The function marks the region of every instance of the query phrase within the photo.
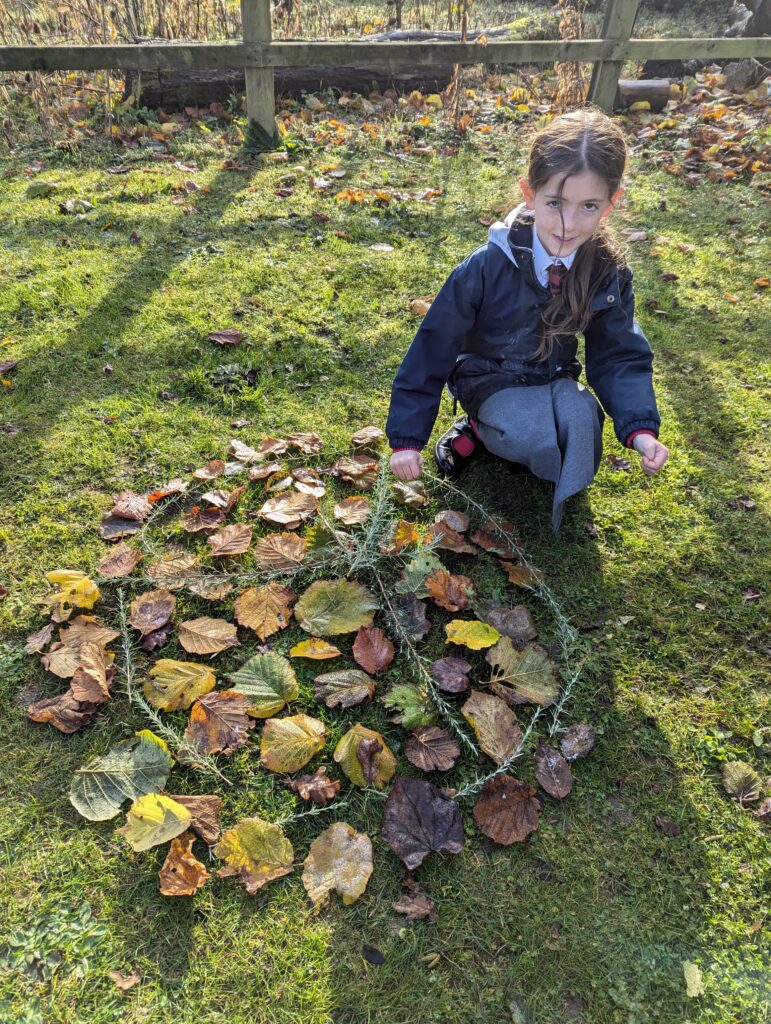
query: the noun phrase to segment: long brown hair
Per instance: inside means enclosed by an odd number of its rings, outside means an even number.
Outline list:
[[[527,179],[534,192],[542,189],[555,174],[560,175],[558,194],[561,199],[565,179],[590,170],[606,183],[609,197],[613,196],[620,186],[626,163],[627,152],[625,139],[619,127],[601,110],[589,107],[568,112],[555,118],[536,134],[530,151]],[[583,331],[592,317],[588,306],[612,268],[627,265],[623,251],[608,229],[606,218],[598,222],[594,235],[579,246],[570,269],[564,277],[560,294],[551,299],[543,309],[538,348],[534,357],[542,361],[550,356],[557,336]],[[524,209],[516,220],[532,224],[532,211]],[[560,206],[560,217],[564,231],[564,223]]]

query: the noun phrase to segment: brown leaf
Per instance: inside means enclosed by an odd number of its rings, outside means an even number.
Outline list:
[[[194,506],[183,514],[183,529],[187,532],[193,533],[198,532],[212,532],[224,522],[225,515],[223,510],[210,507],[205,509],[198,506]]]
[[[504,570],[510,583],[531,589],[537,589],[542,582],[542,578],[539,572],[524,565],[517,564],[507,561],[499,560],[499,564]]]
[[[269,636],[287,627],[292,616],[291,606],[297,596],[291,588],[276,581],[273,581],[258,589],[251,588],[241,594],[234,603],[235,617],[239,624],[253,630],[263,641]]]
[[[203,865],[192,853],[192,848],[195,837],[189,830],[172,840],[168,854],[159,873],[161,894],[167,896],[183,896],[192,895],[200,889],[211,876]]]
[[[377,626],[361,626],[352,647],[353,658],[367,672],[374,675],[386,668],[393,662],[395,652],[393,644]]]
[[[153,507],[144,495],[137,494],[130,490],[126,490],[114,496],[114,504],[110,514],[115,517],[126,519],[135,520],[142,522],[150,513]]]
[[[384,749],[383,745],[378,739],[374,738],[365,738],[360,741],[356,749],[356,756],[359,762],[364,778],[369,785],[373,784],[377,778],[379,769],[378,754],[382,753]]]
[[[442,510],[434,518],[434,523],[445,525],[452,530],[458,533],[464,533],[468,528],[470,524],[470,520],[467,514],[456,510]]]
[[[324,703],[327,708],[348,708],[359,704],[364,700],[372,697],[376,688],[376,684],[367,673],[356,669],[345,669],[328,673],[324,673],[314,678],[315,687],[314,694],[316,700]]]
[[[252,537],[252,525],[239,523],[226,526],[218,530],[207,538],[207,543],[210,545],[213,557],[232,556],[242,554],[248,550]]]
[[[523,738],[516,716],[506,703],[494,695],[472,690],[470,695],[462,707],[460,711],[475,731],[481,749],[499,765],[504,763],[520,746]]]
[[[79,615],[67,626],[60,629],[59,633],[61,642],[68,648],[78,648],[87,643],[95,643],[104,647],[120,636],[120,632],[107,626],[97,616]]]
[[[162,588],[171,591],[180,589],[199,576],[200,564],[197,557],[193,554],[177,546],[168,551],[160,558],[147,567],[146,575]]]
[[[559,752],[541,741],[534,752],[535,775],[538,782],[549,795],[562,800],[571,792],[573,783],[572,775],[569,764]]]
[[[585,756],[593,749],[596,739],[595,729],[587,723],[577,723],[567,728],[561,740],[561,749],[566,760],[573,761]]]
[[[312,433],[294,433],[288,435],[286,440],[290,446],[298,448],[304,454],[314,454],[321,450],[323,446],[323,442],[319,435]]]
[[[225,464],[223,460],[215,459],[210,461],[203,466],[195,470],[192,475],[197,479],[206,480],[211,480],[219,477],[224,473]]]
[[[354,485],[361,491],[371,490],[379,470],[379,461],[365,455],[358,455],[354,456],[343,456],[336,461],[332,468],[332,472],[343,480]]]
[[[235,691],[227,690],[208,693],[197,700],[191,710],[189,723],[185,731],[185,738],[202,754],[221,752],[225,754],[233,753],[238,747],[247,743],[249,730],[255,725],[247,713],[251,701],[248,697]]]
[[[54,697],[41,700],[29,705],[26,712],[28,717],[35,722],[51,724],[61,732],[67,734],[72,734],[90,723],[98,706],[92,703],[78,701],[73,695],[70,689]]]
[[[420,536],[414,523],[400,519],[394,526],[391,536],[385,541],[379,545],[381,551],[385,554],[394,555],[401,552],[408,547],[415,547],[420,541]]]
[[[264,456],[269,455],[277,455],[284,454],[287,450],[289,445],[285,439],[279,439],[271,437],[266,437],[258,444],[257,449],[260,455]]]
[[[326,778],[327,765],[320,765],[315,773],[298,776],[297,778],[286,780],[286,785],[298,794],[302,799],[311,801],[317,806],[323,806],[337,795],[341,785],[339,781]]]
[[[186,796],[166,794],[172,799],[187,809],[192,815],[191,827],[208,845],[212,845],[219,839],[221,828],[220,821],[221,817],[222,801],[221,797],[210,795],[198,795]]]
[[[404,894],[392,903],[392,907],[395,912],[405,915],[407,921],[412,922],[422,920],[436,921],[438,917],[434,903],[423,893]]]
[[[187,651],[194,654],[216,654],[231,647],[238,646],[236,626],[225,620],[206,617],[202,617],[181,623],[179,627],[179,641],[182,647]]]
[[[478,548],[471,544],[458,532],[453,529],[444,522],[438,522],[430,526],[426,534],[425,543],[430,544],[437,548],[463,554],[478,555]]]
[[[351,438],[351,442],[354,447],[360,447],[369,446],[378,442],[385,436],[383,430],[375,426],[368,426],[357,431]]]
[[[503,845],[510,845],[515,842],[522,842],[539,826],[540,804],[536,797],[536,790],[526,782],[514,779],[506,774],[500,774],[488,780],[483,787],[473,809],[473,815],[476,823],[482,833],[497,843]]]
[[[225,511],[229,501],[230,493],[223,488],[217,488],[206,492],[201,497],[200,501]]]
[[[368,498],[353,496],[344,499],[334,506],[334,517],[338,519],[346,525],[356,525],[365,522],[370,513],[370,504]]]
[[[244,338],[244,334],[240,330],[233,328],[229,328],[222,330],[214,331],[207,334],[207,339],[221,346],[238,345]]]
[[[296,529],[305,521],[318,512],[318,502],[314,496],[300,493],[291,493],[270,499],[257,511],[257,515],[265,520],[283,525],[290,529]]]
[[[521,605],[510,607],[483,605],[475,605],[474,610],[480,619],[497,629],[499,633],[512,639],[517,649],[521,650],[528,641],[535,639],[538,635],[530,612],[525,606]]]
[[[49,622],[40,629],[26,638],[26,643],[24,649],[25,653],[29,654],[42,652],[51,639],[55,626],[54,622]]]
[[[441,794],[437,787],[426,781],[407,777],[398,777],[385,805],[380,835],[385,842],[410,870],[417,868],[431,852],[442,853],[458,853],[463,849],[464,841],[463,824],[458,806],[453,800]]]
[[[426,577],[425,586],[434,602],[439,606],[451,612],[465,610],[468,606],[469,600],[476,592],[475,586],[467,576],[459,575],[453,575],[444,570],[434,570]]]
[[[440,689],[448,693],[460,693],[469,689],[469,683],[468,674],[473,666],[462,658],[452,657],[445,657],[432,662],[427,669],[431,675],[436,681]]]
[[[628,472],[631,470],[631,463],[628,459],[612,454],[606,455],[606,460],[609,464],[612,470]]]
[[[248,474],[249,481],[258,481],[271,476],[276,473],[280,472],[282,468],[278,462],[272,462],[267,464],[254,466],[250,467]]]
[[[395,614],[401,627],[412,640],[422,639],[432,627],[426,616],[426,604],[419,600],[414,593],[410,592],[406,594],[394,597],[391,602]]]
[[[106,541],[113,542],[136,533],[141,529],[141,523],[137,520],[114,517],[107,514],[103,519],[98,531],[101,538]]]
[[[176,597],[166,589],[158,589],[146,592],[132,601],[130,606],[129,623],[143,635],[157,630],[164,626],[170,619],[176,604]]]
[[[166,497],[182,494],[186,491],[189,485],[187,481],[175,478],[159,489],[147,495],[147,500],[153,504]]]
[[[107,661],[104,648],[97,644],[87,643],[79,648],[80,660],[71,681],[71,689],[74,699],[83,702],[89,702],[95,705],[110,700],[109,680],[114,676],[114,669],[108,669]]]
[[[654,821],[657,827],[668,837],[673,838],[679,836],[680,832],[678,825],[670,819],[665,816],[656,814],[654,817]]]
[[[104,579],[111,579],[124,577],[130,574],[143,557],[141,551],[130,548],[126,543],[122,542],[103,558],[98,567],[98,574]]]
[[[48,652],[42,655],[41,663],[45,669],[61,678],[71,678],[76,670],[79,663],[79,649],[70,647],[58,642],[51,645]]]
[[[506,559],[516,559],[519,553],[517,545],[522,545],[516,525],[508,520],[489,519],[472,533],[470,539],[476,544],[491,553],[499,555]],[[508,536],[502,536],[500,531]]]
[[[259,568],[267,571],[280,570],[292,570],[298,567],[304,561],[307,545],[304,538],[289,532],[281,532],[257,540],[252,549],[255,560]]]
[[[140,646],[143,650],[151,652],[165,645],[168,641],[173,633],[173,623],[167,622],[163,627],[150,633],[145,634],[140,641]]]
[[[447,731],[441,728],[433,726],[419,726],[406,742],[404,752],[407,759],[414,765],[424,771],[446,771],[452,768],[460,754],[460,749],[457,743]]]
[[[141,974],[137,969],[133,969],[130,974],[125,974],[119,971],[115,970],[108,972],[108,976],[114,983],[120,992],[126,992],[132,989],[135,985],[139,983],[141,979]]]

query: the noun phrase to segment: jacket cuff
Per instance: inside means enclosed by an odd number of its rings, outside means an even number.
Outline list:
[[[424,446],[426,442],[422,440],[411,437],[401,436],[395,436],[389,439],[389,445],[393,450],[406,449],[412,449],[420,451]]]
[[[640,435],[647,435],[657,437],[657,434],[652,429],[644,428],[635,430],[627,436],[625,443],[625,446],[629,448],[633,448],[633,442],[636,437]]]
[[[395,447],[391,450],[395,453],[403,451],[419,451],[419,449],[414,447],[406,446],[398,446],[400,447]]]
[[[629,421],[614,422],[614,430],[619,443],[625,446],[627,438],[636,431],[643,430],[649,431],[656,437],[658,437],[660,424],[660,420],[649,418],[649,419]]]

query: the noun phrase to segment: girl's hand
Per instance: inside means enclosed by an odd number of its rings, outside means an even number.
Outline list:
[[[411,449],[406,449],[401,451],[393,453],[390,460],[390,466],[392,471],[397,478],[404,481],[408,481],[418,478],[422,471],[424,460],[419,451]]]
[[[669,458],[669,450],[653,436],[649,434],[639,434],[632,442],[632,446],[642,457],[642,469],[648,475],[655,475]]]

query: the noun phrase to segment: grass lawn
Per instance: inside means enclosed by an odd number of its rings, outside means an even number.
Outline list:
[[[693,187],[659,169],[652,148],[635,147],[619,227],[645,228],[657,241],[630,244],[640,321],[656,352],[656,384],[670,460],[658,480],[604,466],[591,490],[570,502],[559,538],[551,537],[547,486],[482,460],[462,480],[463,489],[492,511],[510,516],[590,653],[568,719],[593,722],[600,734],[595,752],[575,765],[575,789],[563,803],[547,798],[539,829],[523,844],[501,848],[480,837],[465,806],[466,848],[457,857],[429,858],[419,877],[438,910],[437,922],[407,924],[390,909],[399,892],[400,864],[377,835],[383,800],[356,792],[339,816],[373,836],[376,868],[360,901],[312,914],[297,871],[250,898],[235,880],[215,878],[194,897],[173,900],[157,894],[164,849],[134,855],[110,822],[83,821],[67,800],[71,774],[89,757],[149,722],[119,693],[83,732],[67,737],[25,718],[27,704],[64,688],[23,651],[24,638],[43,624],[44,572],[65,566],[93,573],[106,548],[96,530],[113,494],[128,487],[143,493],[224,453],[232,436],[250,443],[296,431],[317,431],[325,439],[325,460],[346,452],[355,429],[385,420],[392,377],[418,323],[408,300],[435,293],[452,267],[487,237],[478,219],[498,211],[523,170],[530,128],[505,126],[471,137],[454,156],[442,156],[439,120],[424,128],[433,156],[399,158],[396,143],[409,124],[397,118],[367,136],[353,115],[335,147],[295,140],[288,164],[270,164],[236,154],[244,169],[224,170],[221,128],[182,130],[167,149],[197,171],[92,144],[70,154],[28,141],[0,164],[0,359],[20,359],[0,395],[2,497],[0,645],[3,930],[65,927],[65,964],[85,958],[83,977],[59,971],[49,985],[0,968],[0,1020],[15,1023],[232,1024],[520,1024],[759,1024],[768,1019],[768,830],[721,789],[722,761],[744,758],[765,778],[771,746],[752,734],[769,721],[766,598],[747,599],[769,585],[768,303],[754,281],[765,273],[761,192],[742,179]],[[177,766],[168,787],[173,792],[224,792],[226,826],[257,812],[275,820],[300,805],[282,786],[266,787],[253,753],[243,749],[221,763],[233,787]],[[322,815],[286,826],[300,861],[326,820]],[[401,194],[383,206],[334,200],[339,185]],[[68,909],[85,904],[106,931],[90,945]],[[348,174],[328,193],[312,192],[307,182],[338,163]],[[234,325],[247,336],[239,348],[219,349],[205,335]],[[688,998],[682,968],[687,960],[701,967],[705,993]],[[368,714],[397,749],[405,737],[376,704]],[[138,968],[141,983],[122,997],[107,972]],[[96,208],[82,219],[59,213],[60,201],[87,198]],[[225,389],[214,372],[225,363],[254,381]],[[263,502],[261,485],[252,485],[234,517],[239,521]],[[216,659],[217,672],[242,663],[250,645]],[[42,178],[57,186],[50,196],[28,198],[27,187]],[[448,652],[435,627],[424,648],[433,658]],[[355,710],[328,715],[333,732],[356,718]],[[553,624],[526,598],[548,644]],[[455,571],[485,574],[460,556],[447,556]],[[295,626],[276,641],[282,652],[303,636]],[[363,943],[382,950],[382,966],[362,958]],[[624,455],[606,423],[606,452]],[[95,612],[112,616],[115,587]],[[38,176],[24,173],[35,158],[49,161]],[[452,411],[444,399],[437,430],[444,430]],[[182,613],[208,614],[189,597]],[[304,692],[318,668],[300,669]],[[656,818],[675,823],[678,835],[666,835]],[[415,198],[431,186],[442,191],[432,201]],[[126,159],[129,174],[106,172]],[[481,678],[483,652],[470,655]]]

